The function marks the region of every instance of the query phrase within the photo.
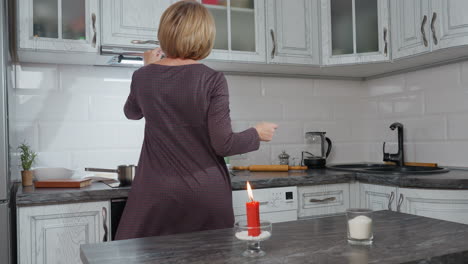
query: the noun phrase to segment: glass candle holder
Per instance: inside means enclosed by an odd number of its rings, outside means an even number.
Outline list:
[[[261,241],[264,241],[270,238],[272,234],[272,227],[271,222],[265,221],[261,221],[259,227],[250,227],[247,225],[247,221],[239,221],[235,223],[235,235],[237,239],[247,242],[247,246],[246,250],[242,254],[243,256],[248,257],[260,257],[265,255],[267,253],[261,249],[260,244]],[[248,233],[259,233],[259,236],[252,236]]]
[[[358,245],[371,245],[373,241],[373,225],[372,210],[366,209],[349,209],[346,211],[347,219],[347,236],[349,244]]]

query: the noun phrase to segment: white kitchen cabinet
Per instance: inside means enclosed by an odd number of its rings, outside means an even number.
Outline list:
[[[110,236],[108,228],[110,222],[109,201],[96,202],[50,205],[39,206],[19,207],[17,211],[18,249],[18,263],[23,264],[44,264],[65,263],[69,264],[76,263],[81,263],[80,256],[80,244],[97,243],[109,240]]]
[[[389,27],[389,7],[388,0],[321,0],[321,19],[322,41],[322,63],[328,65],[366,63],[370,62],[389,61],[389,44],[390,40]]]
[[[438,0],[432,0],[431,2],[432,12],[428,18],[430,17],[432,38],[433,45],[432,50],[467,45],[468,43],[468,18],[467,14],[468,10],[468,1],[464,0],[446,0],[442,1]]]
[[[315,186],[304,186],[298,187],[299,205],[299,209],[298,214],[299,218],[322,216],[343,213],[350,207],[350,183],[345,183],[343,184],[317,185]]]
[[[177,1],[175,0],[134,0],[130,1],[120,0],[102,0],[101,6],[102,24],[102,45],[105,46],[132,47],[153,49],[157,46],[153,44],[133,44],[132,41],[137,40],[145,41],[150,40],[157,40],[157,35],[160,19],[166,8]]]
[[[269,2],[267,6],[267,59],[268,63],[286,64],[295,64],[318,65],[320,62],[319,45],[319,9],[318,0],[299,0],[291,1],[275,0]]]
[[[468,18],[465,13],[468,9],[468,1],[462,0],[449,0],[445,1],[433,0],[396,0],[391,2],[392,30],[393,49],[392,54],[394,59],[405,57],[413,56],[440,49],[468,45]]]
[[[100,30],[98,7],[98,1],[92,0],[19,0],[17,8],[18,10],[18,46],[20,50],[44,51],[63,52],[71,53],[75,52],[86,53],[97,53],[99,45],[100,34]]]
[[[196,0],[206,6],[215,19],[216,29],[216,37],[213,51],[207,59],[219,61],[265,62],[265,9],[264,0],[231,1],[227,0],[214,1]],[[109,49],[113,47],[120,48],[136,48],[151,49],[157,46],[153,44],[136,44],[131,41],[156,41],[160,18],[166,9],[178,0],[137,0],[133,1],[115,0],[102,0],[102,24],[103,32],[102,45]]]
[[[375,211],[380,210],[386,210],[397,211],[397,203],[396,199],[397,193],[397,188],[395,187],[379,185],[359,183],[360,189],[359,194],[360,192],[360,208],[367,208]]]
[[[220,0],[216,1],[210,0],[198,0],[206,6],[210,11],[214,18],[216,26],[216,37],[212,53],[208,56],[207,60],[226,61],[255,62],[266,62],[265,49],[265,0],[245,0],[241,1],[235,0]]]
[[[432,42],[431,38],[432,34],[430,30],[431,20],[429,16],[429,0],[396,0],[391,2],[392,37],[392,56],[394,59],[422,54],[431,51]]]
[[[468,190],[446,190],[399,188],[398,193],[399,200],[401,201],[400,210],[401,212],[411,214],[461,223],[468,224]]]

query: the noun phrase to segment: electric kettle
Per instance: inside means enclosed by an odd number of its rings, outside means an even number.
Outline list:
[[[306,132],[305,136],[306,142],[306,150],[302,152],[301,165],[306,165],[309,169],[316,168],[324,168],[326,164],[326,159],[329,155],[331,151],[332,147],[332,142],[329,138],[325,136],[326,132]],[[326,149],[326,144],[328,145]]]

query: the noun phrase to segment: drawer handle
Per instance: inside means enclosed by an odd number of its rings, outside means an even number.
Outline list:
[[[259,205],[268,205],[269,202],[259,202]]]
[[[96,21],[96,14],[94,13],[93,12],[91,18],[92,22],[92,26],[93,32],[94,33],[93,38],[91,44],[94,49],[96,47],[97,39]]]
[[[327,197],[329,198],[319,199],[310,199],[309,201],[312,203],[318,203],[331,202],[336,200],[336,197]]]
[[[271,55],[271,59],[275,59],[274,58],[276,54],[277,45],[275,35],[275,33],[273,29],[271,29],[270,32],[272,40],[273,47],[272,48]]]
[[[401,212],[401,207],[404,200],[404,195],[402,194],[400,194],[399,199],[397,206],[397,212]]]
[[[107,218],[107,208],[105,207],[102,208],[103,224],[104,233],[103,240],[101,241],[106,242],[108,241],[108,235]]]
[[[392,190],[390,197],[389,196],[388,209],[390,211],[392,211],[392,204],[395,197],[395,194]]]
[[[425,47],[428,47],[428,41],[426,35],[425,29],[425,25],[427,21],[427,17],[428,16],[424,15],[423,20],[421,26],[421,31],[423,39],[423,43]]]
[[[433,40],[433,43],[436,45],[438,45],[438,41],[435,28],[435,24],[437,17],[437,13],[435,12],[434,11],[433,16],[431,22],[431,28]]]
[[[384,52],[385,56],[388,56],[388,48],[387,33],[388,33],[387,28],[384,28],[383,32],[384,44]]]

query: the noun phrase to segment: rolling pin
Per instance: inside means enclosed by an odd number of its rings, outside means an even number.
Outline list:
[[[281,172],[292,170],[305,170],[308,168],[305,166],[298,166],[278,165],[252,165],[250,166],[233,166],[233,170],[240,170],[259,171],[267,171],[272,172],[276,171]]]

